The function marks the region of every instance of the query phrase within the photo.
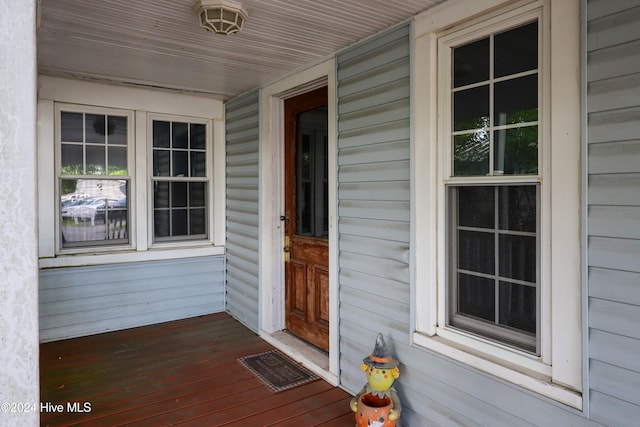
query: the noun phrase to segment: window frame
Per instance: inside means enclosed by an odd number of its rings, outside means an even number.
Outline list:
[[[38,222],[40,231],[38,235],[39,268],[70,267],[88,265],[103,265],[124,262],[166,260],[195,257],[223,255],[225,240],[225,141],[224,104],[221,100],[193,95],[161,91],[138,87],[121,86],[105,83],[91,82],[61,77],[39,76],[38,109]],[[56,116],[57,104],[70,104],[82,109],[89,108],[125,110],[133,113],[134,119],[130,127],[136,139],[130,139],[132,149],[128,156],[135,166],[131,179],[130,197],[135,198],[130,207],[131,226],[129,231],[132,244],[127,246],[93,247],[80,250],[72,249],[60,250],[57,221],[59,211],[52,213],[59,202],[57,190],[51,188],[57,180],[56,160],[59,156],[56,135],[59,120]],[[210,212],[209,240],[185,244],[181,242],[158,246],[150,246],[148,242],[148,192],[150,167],[146,145],[148,136],[147,116],[151,114],[165,114],[180,117],[191,117],[210,121],[212,145],[208,160],[212,161]]]
[[[155,176],[151,169],[148,176],[147,193],[149,198],[149,206],[147,216],[147,244],[149,248],[161,248],[198,246],[207,243],[213,244],[214,222],[213,208],[214,192],[213,166],[215,159],[213,139],[213,125],[211,120],[207,119],[168,114],[151,113],[147,115],[147,137],[146,148],[148,165],[153,165],[153,121],[163,121],[205,125],[205,129],[206,177],[186,177],[182,178],[174,176]],[[207,183],[206,206],[207,217],[206,222],[206,238],[193,238],[189,236],[163,238],[158,241],[154,234],[154,211],[153,188],[154,182],[192,182],[201,181]]]
[[[54,192],[56,201],[54,209],[55,215],[55,231],[56,253],[61,254],[96,253],[131,249],[135,247],[135,223],[132,210],[135,205],[135,187],[134,183],[136,174],[135,167],[135,118],[134,111],[109,107],[100,107],[68,103],[56,103],[54,115],[55,129],[55,156],[55,177],[54,182],[55,188]],[[100,245],[96,244],[85,244],[78,243],[64,247],[62,240],[61,207],[60,202],[61,180],[65,178],[70,179],[74,176],[62,174],[62,137],[61,116],[63,112],[103,115],[108,116],[123,116],[127,118],[127,176],[119,179],[126,179],[128,183],[128,192],[127,197],[129,230],[128,243],[121,243]],[[117,176],[103,175],[78,175],[80,179],[88,180],[93,179],[115,180]]]
[[[582,408],[583,371],[581,309],[580,176],[580,82],[575,80],[580,62],[580,0],[570,0],[560,4],[546,0],[510,2],[501,0],[460,0],[450,7],[446,4],[434,8],[416,18],[414,28],[413,98],[412,191],[413,248],[412,253],[412,282],[415,298],[413,307],[413,345],[443,354],[456,360],[576,408]],[[539,105],[539,164],[537,180],[541,182],[540,230],[541,234],[540,357],[464,331],[447,327],[446,268],[446,183],[459,184],[471,182],[465,177],[451,177],[447,153],[450,143],[440,130],[451,128],[447,118],[450,112],[442,103],[443,87],[439,81],[441,57],[437,44],[442,37],[454,38],[457,34],[474,39],[473,34],[493,33],[515,25],[506,23],[516,19],[523,24],[536,13],[539,17],[542,60],[539,65],[542,98]],[[482,184],[499,185],[507,180],[514,183],[532,183],[532,176],[485,176]],[[565,310],[551,304],[552,300],[572,301]],[[551,159],[567,167],[551,169]],[[576,334],[566,334],[566,330],[575,330]],[[555,139],[563,144],[551,144]]]

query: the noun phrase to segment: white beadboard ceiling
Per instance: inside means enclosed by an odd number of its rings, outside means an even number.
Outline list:
[[[247,0],[241,1],[250,14],[242,31],[228,36],[216,35],[201,28],[193,11],[194,0],[41,0],[39,5],[40,21],[38,32],[38,66],[42,74],[147,86],[192,92],[225,100],[293,73],[317,62],[337,51],[429,8],[442,0]]]

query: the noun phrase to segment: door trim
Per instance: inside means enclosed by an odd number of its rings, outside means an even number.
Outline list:
[[[259,332],[266,340],[306,365],[324,379],[336,386],[339,382],[339,339],[337,238],[337,160],[336,83],[335,59],[331,59],[284,80],[262,89],[260,103],[260,168],[259,172],[260,192],[259,293],[260,297],[259,316]],[[329,246],[329,343],[330,351],[326,363],[315,355],[309,355],[304,343],[300,344],[284,338],[281,332],[285,327],[284,257],[283,252],[284,228],[279,216],[284,212],[284,99],[327,85],[328,116]]]

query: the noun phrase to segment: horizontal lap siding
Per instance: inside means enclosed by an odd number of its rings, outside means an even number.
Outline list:
[[[640,243],[640,4],[636,1],[600,0],[588,2],[587,73],[588,155],[588,240],[589,320],[589,355],[590,411],[592,419],[607,425],[635,425],[640,415],[640,361]]]
[[[403,404],[403,423],[410,426],[482,426],[590,425],[577,411],[569,411],[563,406],[424,349],[411,345],[411,315],[413,307],[410,279],[411,206],[410,191],[411,114],[410,85],[410,26],[401,26],[355,46],[338,56],[338,169],[340,348],[341,382],[346,389],[356,393],[367,380],[359,368],[364,357],[370,354],[378,332],[382,332],[391,352],[400,360],[401,373],[396,385]]]
[[[259,223],[258,213],[259,203],[259,162],[259,92],[256,91],[226,103],[226,224],[227,284],[227,311],[237,319],[254,331],[258,331],[258,279],[259,275],[258,266]]]
[[[185,259],[50,269],[41,270],[39,299],[40,309],[40,340],[44,342],[88,335],[224,311],[225,304],[224,283],[224,256]]]

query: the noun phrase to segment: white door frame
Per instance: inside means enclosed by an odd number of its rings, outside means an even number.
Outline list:
[[[265,339],[297,359],[333,385],[338,385],[339,335],[337,258],[337,168],[336,81],[335,59],[331,59],[262,89],[260,100],[260,157],[259,161],[260,205],[259,209],[260,227],[259,259],[260,335]],[[328,88],[328,118],[329,258],[329,355],[327,363],[317,363],[318,357],[308,356],[308,349],[298,349],[288,340],[279,339],[277,333],[285,328],[284,258],[283,254],[284,228],[280,217],[284,212],[284,99],[324,86]]]

